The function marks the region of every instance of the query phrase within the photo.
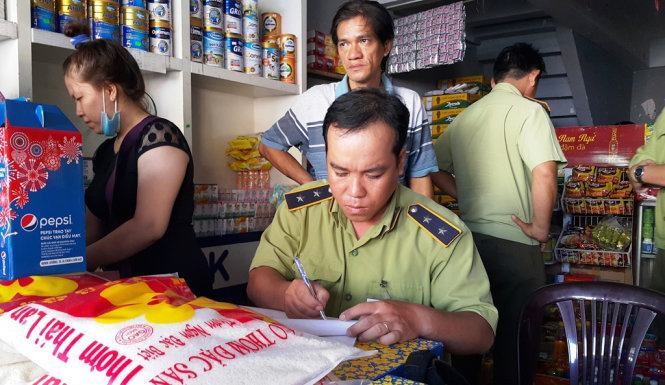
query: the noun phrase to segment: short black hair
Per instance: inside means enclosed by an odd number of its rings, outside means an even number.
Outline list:
[[[385,7],[376,1],[362,0],[351,0],[342,4],[338,9],[333,19],[331,29],[331,33],[334,45],[338,44],[337,28],[341,22],[360,16],[364,18],[368,23],[383,45],[388,42],[394,40],[394,25],[393,18]],[[385,65],[387,61],[387,56],[382,60],[382,69],[385,69]]]
[[[363,88],[345,94],[336,99],[328,109],[323,122],[323,133],[326,149],[328,144],[327,134],[332,124],[337,129],[343,130],[347,133],[362,131],[370,124],[376,122],[385,122],[394,132],[394,142],[391,150],[397,158],[405,144],[409,121],[410,113],[399,97],[390,94],[380,88]]]
[[[538,69],[542,74],[546,72],[546,67],[543,59],[538,50],[534,48],[531,44],[525,43],[517,43],[503,49],[498,56],[494,64],[493,71],[494,82],[498,83],[507,78],[521,79],[532,71]]]

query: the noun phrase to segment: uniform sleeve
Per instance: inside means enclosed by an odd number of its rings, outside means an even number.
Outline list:
[[[432,306],[437,309],[448,312],[456,312],[469,311],[474,312],[482,316],[495,332],[498,319],[498,312],[493,303],[490,291],[490,284],[479,254],[475,246],[471,233],[466,228],[465,231],[456,242],[447,248],[442,248],[438,261],[433,267],[431,284],[432,292]]]
[[[452,152],[450,146],[450,140],[451,126],[442,134],[433,146],[436,156],[438,164],[438,169],[451,173],[453,173],[453,165]]]
[[[297,99],[295,104],[275,123],[266,131],[262,134],[262,143],[267,146],[273,148],[283,151],[287,151],[290,147],[295,147],[300,149],[302,145],[307,145],[309,141],[308,133],[305,125],[299,112],[306,111],[305,100],[308,94],[303,94]]]
[[[414,107],[415,116],[410,119],[411,125],[407,134],[407,142],[408,160],[406,174],[406,178],[423,177],[433,172],[437,172],[438,170],[436,159],[432,145],[431,131],[430,126],[419,98],[417,98]]]
[[[665,134],[665,108],[660,114],[654,124],[654,131],[652,135],[652,139],[647,143],[638,148],[635,154],[629,163],[631,167],[641,162],[648,160],[655,160],[657,156],[658,150],[658,145],[657,147],[658,140],[656,140],[658,137]]]
[[[257,250],[250,266],[250,270],[255,268],[264,266],[273,268],[281,274],[285,279],[290,280],[295,279],[295,275],[292,269],[292,264],[293,258],[298,249],[299,241],[297,235],[300,233],[298,215],[294,213],[289,212],[285,203],[282,203],[278,209],[274,219],[270,225],[264,232],[262,236]]]
[[[544,109],[539,106],[529,111],[520,131],[518,139],[518,149],[522,158],[528,169],[532,171],[537,166],[548,161],[555,161],[561,166],[565,165],[566,161],[565,157],[561,149],[552,124]]]

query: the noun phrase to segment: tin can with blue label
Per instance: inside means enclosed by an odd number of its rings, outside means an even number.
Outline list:
[[[155,20],[166,21],[171,22],[171,13],[170,0],[148,0],[148,9],[150,16],[151,21]]]
[[[201,63],[203,60],[203,33],[202,20],[197,18],[191,17],[190,20],[190,55],[191,61]]]
[[[203,20],[204,8],[203,4],[203,0],[190,0],[190,17],[192,18],[196,18],[202,20]]]
[[[58,32],[64,32],[65,26],[70,23],[74,23],[78,24],[86,22],[86,8],[84,0],[60,0],[57,11],[58,17]]]
[[[90,27],[93,39],[106,39],[120,42],[120,30],[119,26],[120,18],[120,7],[118,3],[113,1],[99,0],[89,0],[89,7]]]
[[[262,48],[259,43],[249,42],[245,42],[244,47],[243,53],[244,67],[244,72],[248,74],[257,75],[262,75]]]
[[[245,42],[249,42],[260,43],[259,27],[259,23],[257,17],[249,15],[245,15],[243,18],[243,35]]]
[[[243,41],[241,36],[237,34],[226,35],[225,46],[225,69],[236,71],[243,72]]]
[[[224,29],[224,9],[223,0],[204,0],[204,28],[212,28],[222,30]]]
[[[242,35],[242,22],[243,8],[242,3],[238,0],[224,0],[224,30],[227,35],[232,34]]]
[[[140,7],[146,9],[147,9],[147,0],[122,0],[121,4],[123,5],[121,6],[131,6]]]
[[[283,57],[291,55],[291,56],[295,56],[296,48],[296,36],[293,34],[281,34],[278,39],[278,44],[280,51],[280,56]]]
[[[127,48],[133,48],[141,50],[148,51],[149,49],[148,24],[148,13],[146,9],[140,7],[128,6],[124,6],[121,10],[121,25],[122,45]]]
[[[56,21],[56,9],[55,0],[31,0],[31,11],[32,27],[35,28],[50,31],[56,31],[57,26]]]
[[[262,59],[262,65],[263,69],[262,73],[264,78],[275,80],[280,80],[279,54],[279,50],[277,44],[270,42],[263,42]]]
[[[171,56],[172,34],[169,22],[163,21],[151,21],[150,26],[150,52],[162,55]]]
[[[258,0],[242,0],[243,14],[245,16],[252,16],[256,18],[258,18]]]
[[[225,42],[223,30],[207,27],[205,26],[203,36],[203,63],[209,65],[220,67],[224,65],[225,50],[224,46]]]

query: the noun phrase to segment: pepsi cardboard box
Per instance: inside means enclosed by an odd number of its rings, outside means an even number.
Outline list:
[[[57,107],[16,100],[4,100],[0,105],[0,280],[10,280],[32,275],[49,275],[85,271],[85,210],[83,192],[82,138],[78,130]]]

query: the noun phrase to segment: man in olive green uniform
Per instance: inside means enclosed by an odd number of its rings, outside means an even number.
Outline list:
[[[485,352],[492,344],[497,315],[489,293],[489,283],[469,230],[453,213],[398,183],[405,156],[403,147],[409,116],[408,111],[398,98],[378,89],[363,89],[341,96],[331,105],[324,120],[329,180],[309,183],[288,194],[270,226],[264,233],[251,266],[248,287],[249,298],[259,306],[282,310],[292,317],[307,318],[318,317],[321,309],[329,316],[360,320],[347,332],[363,341],[376,340],[386,345],[419,337],[442,341],[448,350],[467,353]],[[298,256],[314,286],[315,297],[308,291],[294,263],[294,256]]]
[[[433,177],[434,183],[450,194],[457,196],[462,219],[471,230],[491,283],[492,296],[500,315],[494,349],[494,380],[496,384],[517,384],[517,325],[520,311],[530,294],[545,283],[545,274],[539,244],[548,240],[551,216],[556,197],[557,167],[565,161],[549,117],[543,106],[529,97],[535,95],[538,80],[545,67],[542,57],[531,45],[519,43],[502,50],[494,65],[493,90],[458,116],[434,147],[441,172]]]
[[[630,163],[629,176],[636,191],[643,187],[665,187],[665,109],[658,117],[654,125],[651,140],[639,148]],[[658,194],[655,212],[654,245],[658,248],[658,253],[654,263],[653,277],[649,288],[665,293],[665,248],[665,199],[663,195],[665,190],[661,189]],[[659,330],[664,328],[659,325]]]

